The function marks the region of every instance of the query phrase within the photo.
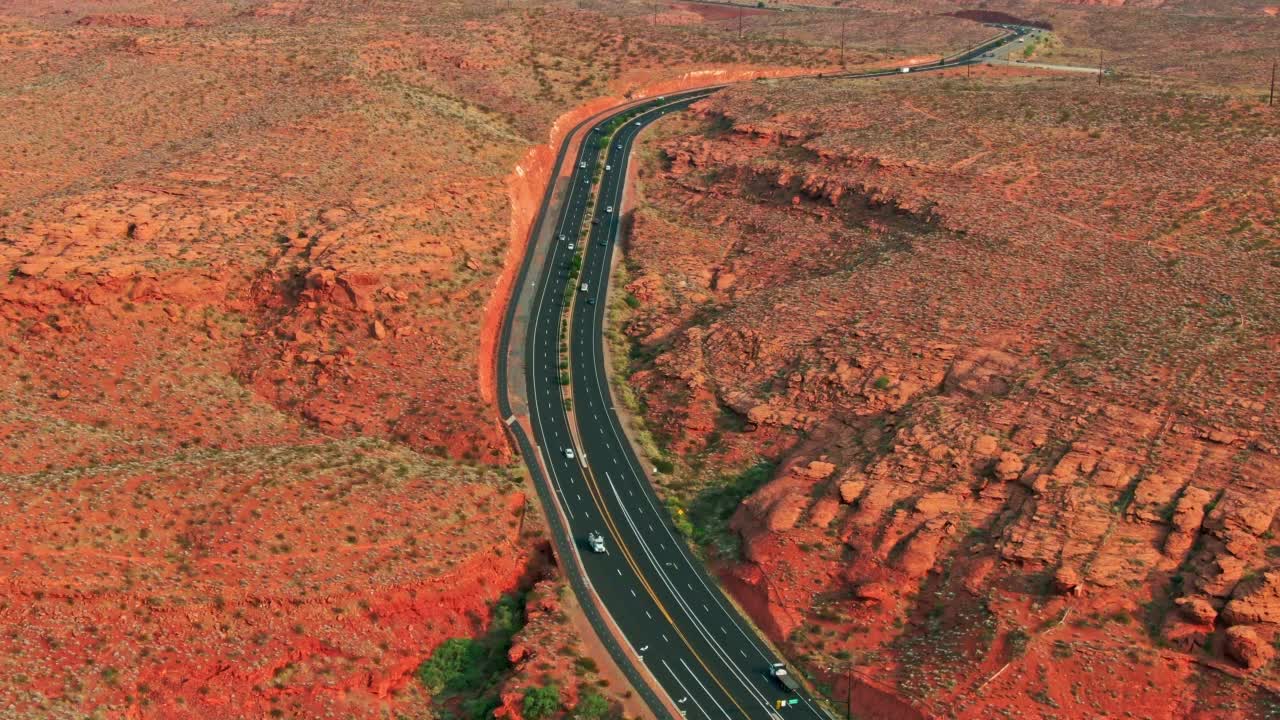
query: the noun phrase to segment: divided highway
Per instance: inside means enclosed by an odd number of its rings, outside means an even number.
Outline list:
[[[611,118],[600,119],[581,144],[557,215],[550,215],[552,194],[550,187],[503,328],[498,377],[500,407],[535,479],[565,569],[597,632],[657,717],[670,718],[669,705],[649,689],[632,661],[636,657],[683,716],[694,720],[731,718],[827,720],[828,715],[803,689],[792,694],[770,675],[771,664],[781,661],[742,619],[676,532],[624,434],[610,397],[603,347],[610,263],[621,225],[621,207],[631,147],[636,135],[648,124],[720,89],[715,87],[673,95],[651,104],[616,130],[602,160],[595,148]],[[508,361],[522,363],[531,440],[513,415],[508,385]],[[1023,31],[1014,29],[1014,34],[975,48],[943,63],[913,68],[911,72],[949,68],[971,62],[997,46],[1016,41]],[[544,222],[553,222],[550,246],[544,251],[537,245]],[[605,553],[591,551],[588,534],[603,535]],[[827,77],[874,77],[900,74],[899,70]],[[595,593],[609,618],[600,617],[587,593]],[[580,261],[581,274],[569,288],[571,265]],[[567,368],[572,384],[565,389],[560,378]],[[579,577],[574,559],[579,558],[586,577]],[[567,140],[557,163],[566,160]]]

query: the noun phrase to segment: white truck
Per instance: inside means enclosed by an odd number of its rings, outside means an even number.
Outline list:
[[[793,676],[788,673],[783,663],[774,663],[771,667],[771,674],[780,685],[789,692],[795,692],[799,690],[800,685]]]

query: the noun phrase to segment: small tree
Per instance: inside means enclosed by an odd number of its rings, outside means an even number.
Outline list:
[[[600,694],[592,691],[588,691],[582,694],[573,714],[575,720],[601,720],[607,716],[610,710],[609,702]]]
[[[552,716],[560,706],[559,691],[557,686],[553,684],[545,687],[533,687],[526,689],[523,697],[522,712],[525,720],[541,720]]]

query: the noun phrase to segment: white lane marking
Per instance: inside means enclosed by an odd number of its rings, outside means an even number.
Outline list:
[[[621,576],[622,575],[621,570],[616,568],[616,571],[619,576]]]
[[[710,718],[711,716],[692,694],[667,663],[664,659],[661,662],[671,676],[682,689],[686,697],[690,697],[697,708],[705,717]],[[723,710],[716,702],[716,706],[723,714]],[[726,713],[724,717],[729,717]],[[714,703],[714,699],[711,701]]]
[[[633,597],[637,597],[637,595],[634,589],[630,589],[630,591],[633,596]]]
[[[689,675],[703,690],[709,697],[713,698],[714,703],[714,697],[706,687],[696,676],[685,661],[681,658],[680,662],[681,664],[689,674]],[[724,712],[723,708],[716,703],[717,708]],[[729,717],[727,713],[725,713],[726,718]]]
[[[645,613],[648,619],[652,620],[653,618],[649,611],[647,610],[646,609]]]
[[[771,704],[761,691],[753,685],[748,677],[730,658],[729,654],[700,619],[672,581],[663,566],[665,564],[675,568],[674,563],[660,563],[636,525],[627,506],[623,502],[610,474],[605,472],[606,480],[622,512],[624,519],[639,543],[641,552],[655,568],[658,578],[670,591],[677,604],[684,612],[700,635],[706,640],[711,649],[733,676],[761,707],[770,712]],[[703,607],[709,614],[709,608],[703,603]]]

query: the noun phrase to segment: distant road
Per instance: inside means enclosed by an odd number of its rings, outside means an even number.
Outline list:
[[[549,187],[504,323],[498,369],[500,408],[532,474],[547,515],[561,563],[600,637],[658,718],[671,718],[670,706],[692,720],[728,718],[826,720],[829,716],[805,690],[789,693],[768,672],[780,659],[739,614],[674,529],[613,409],[603,351],[611,255],[619,239],[622,201],[631,149],[636,136],[649,124],[723,88],[718,86],[671,95],[648,104],[617,131],[601,160],[593,147],[613,115],[597,121],[574,157],[567,157],[573,132],[561,148],[552,185],[567,161],[573,171],[558,207]],[[945,61],[911,69],[912,73],[950,68],[970,63],[993,48],[1013,41],[1022,30]],[[524,395],[513,397],[508,374],[511,362],[523,363]],[[513,413],[512,399],[526,406],[533,437],[529,438]],[[826,75],[830,79],[900,76],[900,68],[868,73]],[[591,532],[603,535],[606,553],[592,553],[586,539]],[[671,702],[654,693],[634,661],[636,657]],[[570,286],[570,266],[580,256],[581,274]],[[567,369],[572,384],[563,386],[560,378]],[[597,597],[608,617],[594,610]]]

